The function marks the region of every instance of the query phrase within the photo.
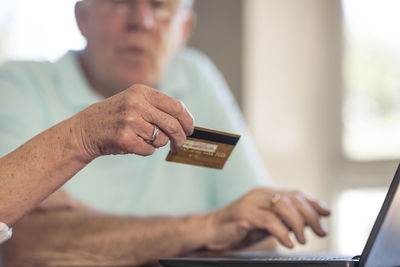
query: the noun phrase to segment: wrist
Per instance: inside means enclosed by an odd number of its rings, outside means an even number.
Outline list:
[[[197,245],[195,246],[198,248],[202,248],[207,247],[211,240],[210,235],[208,224],[209,219],[209,215],[207,214],[203,214],[205,215],[193,215],[188,217],[187,220],[187,225],[191,225],[190,226],[188,230],[188,233],[191,238],[196,241]]]
[[[216,211],[203,215],[203,222],[204,236],[203,234],[204,242],[204,247],[208,249],[210,249],[216,238],[217,234],[216,223],[215,221]]]
[[[68,125],[68,130],[70,141],[71,149],[73,149],[76,154],[76,158],[81,162],[87,164],[99,156],[92,147],[88,141],[87,132],[85,129],[86,125],[82,120],[82,111],[74,116],[67,120],[68,122],[67,127]]]

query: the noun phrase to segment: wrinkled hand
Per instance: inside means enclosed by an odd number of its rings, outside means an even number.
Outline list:
[[[206,245],[207,249],[218,250],[233,248],[249,237],[254,231],[266,233],[276,237],[281,244],[292,249],[294,245],[289,236],[289,231],[293,232],[298,242],[302,244],[306,242],[304,231],[305,226],[310,226],[315,233],[319,236],[324,236],[328,233],[320,220],[321,216],[327,216],[331,213],[325,204],[299,191],[278,191],[265,188],[259,188],[251,191],[236,201],[221,209],[206,215],[207,224],[206,233],[211,241]],[[280,194],[280,199],[271,207],[270,200],[274,194]]]
[[[143,85],[133,85],[133,86],[114,96],[92,105],[83,111],[77,114],[80,127],[80,144],[84,159],[91,160],[101,155],[116,154],[136,154],[145,156],[153,154],[156,148],[164,146],[171,140],[171,151],[177,151],[185,144],[186,136],[192,134],[194,127],[194,121],[192,116],[183,103],[156,90]],[[154,142],[148,142],[152,137],[154,130],[156,124],[160,129],[158,136]]]

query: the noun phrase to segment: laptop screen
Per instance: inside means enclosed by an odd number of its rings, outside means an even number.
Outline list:
[[[394,178],[391,184],[381,209],[376,220],[360,260],[360,266],[369,267],[379,267],[400,266],[400,192],[398,188],[400,181],[400,164]]]

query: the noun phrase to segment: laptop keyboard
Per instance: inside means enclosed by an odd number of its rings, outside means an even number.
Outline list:
[[[294,253],[290,254],[274,253],[262,252],[258,251],[256,252],[251,252],[239,253],[235,255],[235,259],[236,258],[250,259],[254,261],[328,261],[326,260],[333,261],[339,261],[350,260],[353,258],[346,256],[329,253],[320,252],[314,253]]]
[[[347,257],[333,257],[313,256],[314,257],[306,256],[282,256],[280,257],[274,257],[258,258],[254,258],[251,260],[270,261],[338,261],[351,260]]]

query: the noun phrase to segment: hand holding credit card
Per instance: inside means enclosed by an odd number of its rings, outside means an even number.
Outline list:
[[[236,145],[240,137],[239,135],[218,131],[199,127],[195,127],[193,134],[187,137],[186,143],[181,150],[176,153],[169,152],[166,159],[167,161],[188,164],[212,168],[221,169],[223,168],[225,163]]]

